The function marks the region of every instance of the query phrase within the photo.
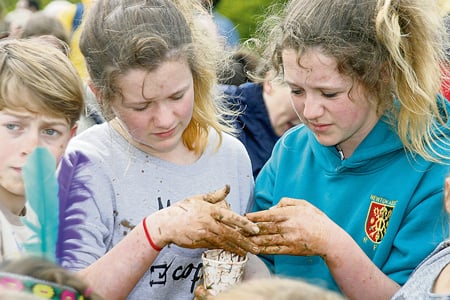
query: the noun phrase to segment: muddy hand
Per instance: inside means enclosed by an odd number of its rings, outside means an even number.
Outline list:
[[[154,237],[163,240],[161,244],[165,245],[170,243],[174,243],[180,246],[190,248],[221,248],[244,256],[246,252],[257,253],[258,249],[256,245],[240,232],[243,231],[247,232],[250,234],[256,234],[259,230],[258,226],[242,216],[225,207],[210,202],[218,203],[227,196],[229,189],[225,188],[205,195],[199,195],[188,198],[156,213],[153,217],[155,226],[158,226],[158,232],[154,233],[158,237]],[[176,219],[176,225],[173,224]]]
[[[334,230],[339,231],[337,225],[333,222],[321,211],[308,202],[303,200],[284,198],[276,206],[268,210],[252,213],[246,215],[250,221],[257,222],[260,229],[260,233],[249,238],[260,247],[260,254],[280,254],[303,255],[326,255],[327,247],[329,236]]]
[[[205,287],[201,284],[197,286],[197,287],[194,291],[194,300],[208,300],[213,299],[212,296]]]
[[[259,231],[259,228],[255,224],[251,222],[246,218],[236,214],[226,214],[230,217],[226,219],[222,219],[222,216],[219,214],[215,216],[223,222],[230,226],[234,227],[238,230],[244,230],[241,232],[248,234],[253,234]],[[230,186],[226,185],[221,189],[219,189],[213,192],[198,196],[195,196],[192,198],[201,197],[203,201],[205,201],[220,207],[230,209],[230,204],[225,200],[230,191]]]
[[[222,189],[219,189],[213,192],[211,192],[201,196],[203,200],[209,202],[209,203],[218,205],[225,208],[230,208],[230,207],[229,203],[225,200],[230,191],[230,187],[227,183]]]

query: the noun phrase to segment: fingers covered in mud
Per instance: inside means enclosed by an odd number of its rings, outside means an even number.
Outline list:
[[[221,201],[225,200],[230,191],[230,187],[228,184],[224,186],[224,187],[213,192],[208,193],[204,195],[202,195],[202,200],[206,201],[213,204],[217,203]]]
[[[247,218],[232,210],[226,203],[225,197],[227,196],[230,190],[228,185],[211,193],[189,197],[167,208],[166,212],[161,212],[165,217],[165,222],[173,222],[175,219],[179,225],[174,228],[166,229],[166,234],[167,242],[176,244],[183,247],[194,248],[220,248],[244,256],[247,252],[258,253],[258,246],[250,240],[247,236],[257,234],[259,230],[258,226]],[[162,228],[167,228],[163,224]]]

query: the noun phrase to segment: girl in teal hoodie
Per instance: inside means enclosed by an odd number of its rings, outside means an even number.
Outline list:
[[[288,131],[277,143],[270,158],[256,179],[254,212],[247,215],[250,220],[259,224],[260,233],[250,239],[258,244],[267,264],[276,275],[300,278],[341,292],[350,299],[389,299],[407,279],[416,266],[447,236],[447,222],[442,204],[444,179],[449,172],[450,136],[447,112],[449,103],[439,95],[444,54],[443,49],[444,30],[435,1],[411,0],[384,1],[380,0],[290,0],[281,17],[269,18],[266,24],[273,24],[267,37],[270,44],[266,49],[276,69],[290,87],[292,103],[303,124]]]

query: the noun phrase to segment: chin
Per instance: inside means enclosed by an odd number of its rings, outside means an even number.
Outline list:
[[[334,146],[340,143],[341,142],[336,139],[333,139],[327,138],[322,135],[315,134],[315,136],[319,143],[324,146]]]

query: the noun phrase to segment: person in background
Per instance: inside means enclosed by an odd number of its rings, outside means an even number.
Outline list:
[[[18,0],[16,4],[16,9],[25,9],[29,10],[34,13],[35,12],[39,11],[41,7],[40,1],[34,0]]]
[[[259,172],[271,155],[274,145],[278,140],[287,130],[300,123],[300,121],[292,106],[290,99],[290,89],[280,76],[275,77],[273,71],[269,70],[267,65],[259,61],[259,57],[248,50],[241,49],[234,54],[233,57],[243,57],[239,60],[244,64],[240,67],[235,67],[227,72],[235,77],[245,77],[252,82],[243,83],[238,86],[229,84],[221,85],[220,88],[226,96],[225,101],[230,108],[240,112],[235,121],[235,125],[239,132],[238,137],[245,146],[249,154],[252,164],[252,171],[255,179]],[[254,68],[252,65],[254,61],[258,62]],[[237,79],[231,79],[227,82],[235,81]]]
[[[89,76],[86,68],[86,64],[83,56],[80,50],[79,45],[80,36],[82,31],[84,18],[87,14],[90,8],[96,0],[83,0],[76,3],[62,4],[58,5],[60,8],[57,13],[57,17],[63,25],[69,38],[69,57],[75,66],[85,85],[85,110],[81,116],[77,130],[77,135],[91,126],[105,122],[105,119],[101,112],[95,96],[87,85],[87,81]],[[49,5],[55,2],[60,2],[63,0],[58,0],[56,1],[52,1]]]
[[[7,37],[9,34],[9,30],[8,25],[5,19],[6,13],[7,13],[5,5],[3,1],[0,1],[0,39]]]
[[[37,36],[33,36],[25,38],[27,39],[34,40],[40,42],[46,42],[53,46],[59,50],[64,54],[67,56],[68,50],[68,46],[65,42],[53,35],[39,35]],[[77,127],[79,127],[79,124],[80,120],[78,120],[77,123]]]
[[[48,35],[52,35],[59,39],[68,45],[69,40],[64,28],[57,18],[46,15],[46,14],[41,11],[32,14],[24,26],[20,38],[26,38],[36,36]]]
[[[43,258],[32,256],[25,256],[18,259],[4,261],[0,266],[0,291],[3,293],[2,287],[5,291],[20,291],[27,294],[34,295],[39,299],[74,299],[99,300],[104,299],[98,295],[85,283],[73,273],[64,269],[58,265]]]
[[[205,248],[222,248],[242,255],[249,251],[253,253],[257,248],[243,235],[258,232],[258,227],[242,216],[252,205],[253,179],[250,160],[244,146],[238,139],[232,136],[234,129],[224,117],[232,113],[216,101],[217,67],[222,60],[222,48],[197,22],[199,15],[208,14],[198,0],[97,0],[86,15],[79,44],[89,72],[88,84],[96,96],[107,122],[88,128],[70,142],[58,172],[59,182],[68,187],[68,202],[74,204],[67,209],[79,211],[85,222],[75,228],[81,237],[69,241],[79,248],[66,250],[67,256],[60,257],[63,266],[77,272],[95,290],[106,299],[192,299],[194,290],[201,276],[201,255]]]
[[[42,10],[46,15],[57,18],[63,11],[70,10],[70,9],[74,4],[67,0],[50,0],[45,6]]]
[[[9,33],[8,37],[18,38],[20,37],[24,27],[29,18],[36,12],[40,10],[40,2],[33,0],[18,0],[15,9],[11,11],[6,14],[5,19]]]
[[[279,300],[346,300],[343,296],[338,293],[313,285],[303,281],[294,279],[277,277],[273,277],[269,278],[265,278],[248,280],[235,285],[224,291],[214,296],[208,294],[207,290],[200,286],[195,290],[195,300],[233,300],[237,299],[242,300],[270,300],[274,299]]]
[[[203,3],[206,9],[210,10],[212,14],[214,25],[215,23],[216,31],[218,35],[225,48],[237,49],[240,45],[240,35],[235,24],[227,17],[217,11],[217,7],[219,4],[220,0],[202,0]]]
[[[435,1],[290,0],[280,15],[267,18],[263,31],[267,37],[265,57],[272,60],[274,70],[290,88],[293,106],[303,124],[287,131],[275,146],[272,155],[256,179],[254,212],[245,215],[258,225],[261,232],[250,239],[260,246],[260,254],[275,275],[302,279],[342,293],[350,299],[390,299],[405,282],[416,267],[448,234],[448,220],[442,212],[443,183],[450,170],[450,154],[449,103],[439,94],[442,75],[441,68],[447,60],[443,47],[444,25]]]
[[[224,64],[222,69],[219,71],[218,80],[219,84],[228,85],[233,85],[238,86],[245,83],[252,82],[256,79],[251,76],[255,76],[257,74],[257,70],[260,69],[260,59],[258,55],[253,51],[242,46],[237,49],[231,50],[229,60]]]
[[[23,8],[18,8],[8,13],[5,17],[5,23],[8,30],[8,37],[11,38],[20,38],[22,34],[24,28],[30,17],[35,13],[31,11],[31,10]]]
[[[414,271],[403,286],[398,290],[392,298],[392,300],[413,299],[446,299],[450,298],[450,241],[447,236],[447,239],[439,244],[436,248]],[[445,191],[444,204],[447,213],[450,213],[450,177],[447,177],[445,181]]]
[[[4,39],[0,41],[0,143],[8,147],[1,147],[0,156],[0,260],[14,258],[24,254],[23,244],[32,234],[28,227],[24,226],[20,218],[30,216],[27,211],[24,187],[21,171],[28,157],[37,146],[46,147],[59,163],[66,146],[70,139],[75,133],[79,117],[83,108],[83,91],[81,81],[69,60],[55,45],[42,38],[31,38],[29,39]]]
[[[76,68],[80,76],[85,83],[89,75],[88,74],[85,62],[82,54],[79,47],[79,42],[81,33],[83,29],[83,25],[84,17],[87,13],[92,5],[97,0],[81,0],[80,2],[74,3],[69,6],[64,7],[59,13],[57,17],[63,25],[69,38],[69,42],[70,52],[69,57]]]

